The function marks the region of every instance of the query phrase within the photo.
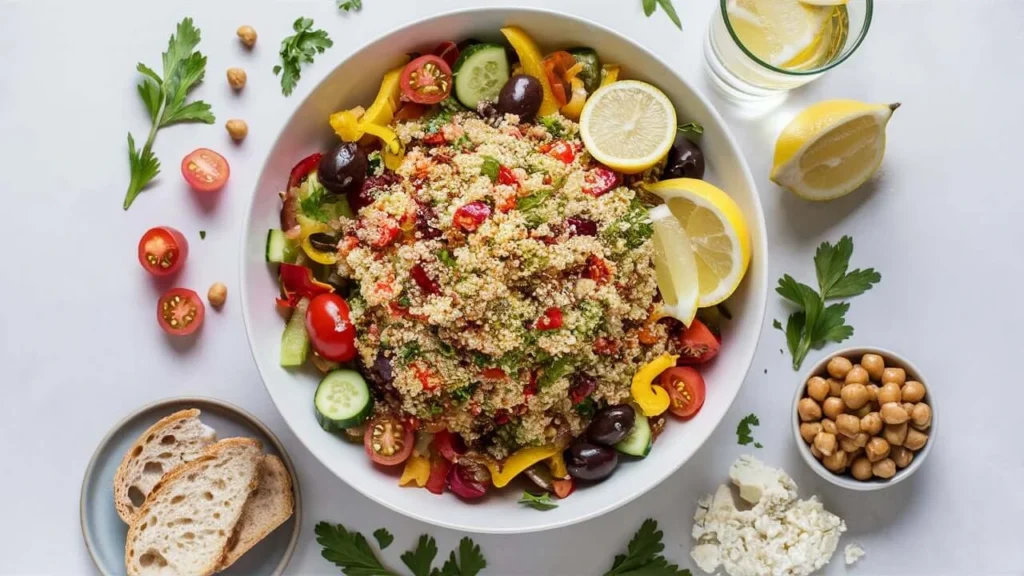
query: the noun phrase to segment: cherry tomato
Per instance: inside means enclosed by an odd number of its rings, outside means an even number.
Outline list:
[[[412,102],[422,104],[435,104],[442,101],[450,94],[452,87],[452,74],[450,66],[440,56],[426,55],[412,60],[403,70],[400,80],[400,85],[403,99]]]
[[[575,158],[575,154],[572,146],[568,143],[562,140],[559,140],[552,143],[546,152],[550,156],[557,159],[566,164],[572,163]]]
[[[149,229],[140,239],[138,247],[138,259],[141,265],[150,273],[157,276],[166,276],[176,273],[183,266],[188,254],[188,243],[184,236],[176,229],[164,226]]]
[[[429,491],[435,494],[442,494],[444,490],[451,463],[447,460],[443,458],[433,458],[431,464],[431,470],[425,488]]]
[[[507,185],[518,184],[518,180],[512,170],[503,165],[499,166],[498,181],[500,184]]]
[[[448,41],[444,41],[437,46],[433,52],[433,54],[441,58],[449,67],[454,66],[460,54],[460,50],[454,42]]]
[[[567,498],[575,489],[575,481],[571,478],[566,479],[553,479],[551,483],[557,497],[561,499]]]
[[[536,321],[536,328],[539,330],[553,330],[561,328],[563,324],[563,313],[558,307],[552,307],[545,310],[542,316]]]
[[[568,101],[568,95],[570,94],[569,83],[566,77],[567,72],[576,62],[574,57],[566,51],[556,51],[545,57],[543,63],[546,74],[554,96],[560,106],[564,106]]]
[[[157,314],[158,323],[166,333],[176,336],[186,336],[195,332],[203,323],[205,311],[205,307],[202,300],[196,292],[185,288],[173,288],[162,295],[158,301]]]
[[[679,362],[683,364],[699,364],[709,361],[717,355],[721,346],[721,342],[704,323],[695,318],[690,327],[684,330],[679,336],[680,350]]]
[[[371,460],[379,465],[392,466],[400,464],[406,460],[413,451],[414,443],[414,434],[410,427],[399,419],[391,416],[382,416],[371,420],[364,435],[364,447]]]
[[[460,455],[465,454],[467,448],[461,436],[453,433],[446,429],[435,433],[433,441],[434,447],[441,456],[445,459],[452,462],[456,461]]]
[[[314,153],[299,161],[290,171],[288,183],[288,189],[297,187],[303,183],[310,173],[317,170],[323,154],[319,153]]]
[[[410,274],[417,285],[425,294],[436,294],[440,292],[440,288],[437,282],[431,278],[420,264],[415,264],[410,271]]]
[[[582,188],[583,193],[596,197],[599,197],[607,193],[619,185],[621,181],[619,174],[610,169],[603,166],[598,166],[586,172],[584,176],[584,182]]]
[[[453,222],[460,228],[468,232],[474,231],[491,215],[491,208],[485,203],[478,201],[474,201],[461,206],[456,211],[453,217]]]
[[[584,272],[584,277],[594,280],[595,283],[599,285],[606,283],[611,278],[612,274],[610,267],[605,259],[592,253],[587,259],[586,268]]]
[[[306,330],[309,335],[313,349],[323,358],[335,362],[348,362],[356,356],[355,342],[356,330],[350,319],[350,309],[343,298],[332,292],[316,295],[310,302],[306,313],[305,322]]]
[[[226,183],[230,175],[230,168],[226,159],[215,151],[205,148],[199,148],[184,157],[181,164],[181,169],[183,177],[194,190],[202,192],[214,192],[220,190]]]
[[[668,392],[670,399],[669,410],[675,415],[685,419],[692,418],[704,405],[706,390],[704,379],[696,369],[688,366],[670,368],[661,374],[659,384]]]

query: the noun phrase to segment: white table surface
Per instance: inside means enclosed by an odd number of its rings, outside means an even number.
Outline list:
[[[300,542],[290,574],[337,574],[314,541],[312,525],[326,519],[368,533],[383,525],[397,536],[384,559],[399,568],[398,556],[424,531],[436,536],[443,556],[464,535],[413,521],[373,503],[330,474],[290,433],[263,388],[248,350],[239,307],[237,254],[244,207],[266,152],[293,108],[339,60],[365,42],[419,17],[467,6],[502,2],[459,0],[366,0],[362,14],[341,15],[330,0],[200,2],[0,0],[0,191],[6,216],[0,235],[6,248],[0,285],[3,416],[0,420],[0,573],[78,574],[95,572],[80,535],[78,508],[81,477],[95,446],[111,425],[135,407],[162,397],[200,393],[236,403],[255,413],[282,438],[298,468],[306,509]],[[761,343],[743,389],[721,426],[693,459],[661,486],[610,515],[555,532],[516,536],[477,536],[493,574],[598,574],[646,517],[655,517],[666,532],[667,556],[689,568],[690,528],[696,499],[725,480],[729,463],[749,449],[736,445],[735,425],[748,412],[760,415],[758,457],[789,470],[806,496],[817,492],[850,528],[842,543],[859,542],[869,554],[849,569],[837,554],[827,574],[1020,574],[1024,571],[1024,499],[1020,420],[1024,395],[1015,363],[1023,347],[1024,307],[1020,303],[1023,196],[1020,189],[1023,77],[1019,72],[1024,2],[1005,0],[881,0],[867,41],[848,62],[764,117],[745,117],[712,94],[701,67],[701,44],[715,1],[674,0],[685,26],[679,33],[661,13],[645,19],[638,0],[525,0],[516,4],[554,7],[612,26],[653,50],[707,94],[727,118],[757,179],[768,225],[771,279],[787,272],[812,281],[812,252],[821,241],[851,234],[856,242],[853,266],[874,266],[884,275],[880,286],[852,301],[853,343],[890,347],[913,359],[927,375],[942,412],[942,430],[928,462],[912,480],[878,494],[853,494],[825,484],[798,459],[788,421],[795,376],[772,320],[788,313],[778,296],[770,294]],[[808,205],[767,180],[774,137],[796,109],[827,97],[903,103],[890,125],[887,156],[880,174],[865,190],[829,204]],[[232,146],[221,126],[177,126],[160,132],[155,147],[166,174],[125,213],[120,207],[128,177],[125,134],[143,138],[149,124],[135,90],[137,61],[156,65],[176,22],[189,14],[202,29],[209,74],[196,96],[211,102],[220,122],[234,116],[248,120],[251,134],[241,146]],[[203,293],[214,280],[228,283],[230,296],[223,312],[209,311],[201,338],[191,347],[174,346],[152,320],[157,287],[136,265],[136,242],[145,228],[171,224],[187,234],[192,248],[181,282]],[[330,32],[336,46],[304,70],[295,94],[285,99],[272,73],[278,44],[297,16],[311,16]],[[222,150],[232,164],[231,182],[214,204],[196,202],[177,173],[178,159],[198,145]],[[239,97],[229,92],[223,71],[234,64],[249,70],[249,84]],[[255,53],[243,54],[233,32],[241,24],[252,24],[261,36]]]

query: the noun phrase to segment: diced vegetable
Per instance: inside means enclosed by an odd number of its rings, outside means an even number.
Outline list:
[[[310,301],[306,298],[302,298],[296,305],[282,335],[280,358],[280,364],[284,367],[299,367],[305,363],[310,347],[310,342],[305,327],[305,315]]]
[[[663,413],[668,409],[670,401],[668,393],[662,388],[653,384],[654,380],[663,372],[669,368],[675,366],[678,356],[665,353],[646,364],[634,375],[631,385],[631,393],[644,416],[655,416]]]
[[[617,81],[620,72],[620,68],[618,65],[604,64],[601,69],[601,81],[600,86],[602,87]]]
[[[287,238],[284,231],[277,229],[269,229],[267,237],[267,242],[265,254],[266,261],[270,263],[294,263],[297,255],[296,247],[293,241]]]
[[[601,63],[596,51],[590,48],[581,47],[569,50],[569,52],[575,59],[577,64],[581,65],[583,69],[579,72],[578,76],[583,82],[585,90],[588,94],[592,93],[600,87],[601,83]]]
[[[464,105],[471,109],[475,109],[480,101],[496,101],[500,91],[510,77],[508,60],[503,46],[492,44],[475,44],[463,51],[454,65],[455,83],[455,97]]]
[[[340,431],[360,424],[368,418],[373,408],[373,398],[365,381],[358,372],[353,370],[340,369],[331,372],[323,378],[317,388],[314,398],[314,406],[317,419],[323,429],[330,432]]]
[[[422,488],[426,486],[430,476],[431,468],[429,458],[422,456],[413,453],[406,462],[404,469],[399,481],[399,486],[406,486],[413,483],[418,487]]]
[[[514,478],[531,466],[560,452],[561,448],[554,445],[546,445],[546,446],[522,448],[511,455],[501,464],[488,460],[486,465],[491,473],[492,481],[495,487],[500,488],[505,486]]]
[[[648,419],[642,414],[638,412],[635,415],[634,426],[628,435],[613,447],[620,452],[635,456],[644,457],[649,453],[652,445],[652,434]]]

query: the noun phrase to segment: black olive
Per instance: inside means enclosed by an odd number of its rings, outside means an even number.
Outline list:
[[[366,153],[354,143],[343,142],[333,149],[330,153],[323,156],[318,167],[318,179],[328,192],[335,194],[344,194],[352,190],[360,190],[366,178],[368,160]]]
[[[518,116],[521,122],[529,122],[534,119],[540,107],[543,96],[543,90],[537,78],[523,74],[516,74],[511,77],[502,88],[498,98],[497,109],[500,114],[514,114]]]
[[[635,420],[635,411],[630,405],[617,405],[603,408],[595,414],[588,428],[587,433],[588,438],[596,444],[611,446],[623,440],[632,430]]]
[[[705,157],[699,146],[680,133],[676,139],[667,156],[666,164],[662,174],[662,179],[687,178],[702,179],[705,172]]]
[[[567,469],[571,476],[585,480],[600,480],[605,478],[613,472],[617,465],[618,458],[617,453],[614,449],[585,442],[576,442],[567,449],[563,455],[566,462]]]
[[[374,362],[372,371],[370,374],[371,378],[378,383],[383,385],[390,384],[393,380],[393,372],[392,365],[389,359],[385,356],[383,352],[378,352]]]
[[[333,254],[337,250],[338,238],[328,233],[319,232],[309,235],[308,239],[312,247],[319,251]]]

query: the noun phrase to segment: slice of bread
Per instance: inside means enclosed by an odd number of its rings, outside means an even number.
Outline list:
[[[217,570],[223,570],[230,566],[259,542],[287,520],[294,513],[294,497],[291,477],[283,462],[277,456],[265,454],[259,468],[259,486],[246,503],[232,539],[228,542],[225,558]]]
[[[139,509],[154,487],[164,475],[180,465],[198,458],[208,446],[216,440],[215,431],[199,420],[200,412],[197,408],[177,412],[160,420],[144,432],[126,453],[115,475],[114,482],[115,506],[119,516],[128,524],[132,523]]]
[[[126,572],[130,576],[171,575],[208,576],[217,570],[225,556],[225,548],[232,536],[247,501],[258,485],[258,468],[263,458],[261,442],[248,438],[231,438],[213,444],[198,458],[171,471],[155,486],[130,527],[126,540],[125,555]]]

